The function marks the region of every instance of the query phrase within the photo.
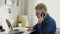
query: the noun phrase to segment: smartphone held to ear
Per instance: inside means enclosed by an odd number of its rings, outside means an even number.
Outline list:
[[[43,11],[41,14],[41,18],[43,16],[44,17],[46,15]]]

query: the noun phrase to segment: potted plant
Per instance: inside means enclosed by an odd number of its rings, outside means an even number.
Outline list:
[[[21,27],[22,25],[23,19],[20,17],[18,17],[17,22],[18,23],[18,27]]]

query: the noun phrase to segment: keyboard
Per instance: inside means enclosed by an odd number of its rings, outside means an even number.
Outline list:
[[[19,29],[15,29],[13,30],[12,30],[8,33],[11,34],[21,34],[25,32],[23,31],[19,31]]]

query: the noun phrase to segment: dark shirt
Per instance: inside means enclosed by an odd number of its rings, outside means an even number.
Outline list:
[[[49,15],[48,13],[44,20],[41,24],[39,23],[36,24],[33,28],[33,30],[36,30],[33,32],[29,34],[54,34],[56,31],[56,24],[54,19],[49,16]]]

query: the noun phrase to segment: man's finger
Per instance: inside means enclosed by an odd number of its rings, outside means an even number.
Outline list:
[[[41,18],[45,17],[44,16],[44,14],[42,14]]]

